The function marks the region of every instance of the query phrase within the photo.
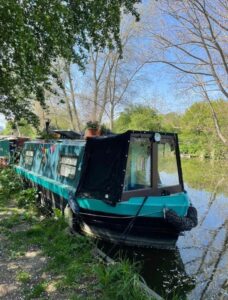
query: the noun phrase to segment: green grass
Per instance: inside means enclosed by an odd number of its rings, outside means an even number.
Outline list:
[[[29,273],[25,271],[19,271],[17,274],[16,278],[19,282],[24,283],[26,283],[30,281],[31,277]]]
[[[27,289],[25,289],[25,298],[26,300],[33,299],[38,299],[36,298],[42,299],[41,296],[43,295],[45,297],[46,292],[47,282],[46,283],[43,279],[41,282],[33,286],[33,288],[31,290]],[[45,298],[43,298],[45,299],[47,298]]]
[[[111,299],[115,300],[132,299],[149,299],[144,293],[139,286],[139,276],[135,266],[128,261],[124,260],[112,265],[107,265],[97,259],[93,254],[94,245],[88,238],[81,236],[77,236],[67,233],[67,225],[64,219],[58,211],[55,212],[55,217],[44,218],[40,219],[35,202],[35,194],[34,189],[22,190],[21,183],[15,181],[20,179],[10,170],[4,170],[0,175],[0,206],[3,210],[6,213],[0,222],[0,230],[7,238],[6,246],[9,258],[12,260],[22,257],[29,249],[34,248],[39,249],[41,255],[47,258],[46,265],[42,271],[51,275],[55,280],[55,286],[58,292],[68,294],[67,299]],[[16,279],[24,285],[24,294],[26,299],[42,298],[47,299],[47,286],[50,282],[41,278],[33,284],[31,289],[26,289],[26,284],[33,281],[32,276],[25,271],[21,270],[17,274]],[[7,177],[10,182],[14,177],[15,184],[11,185],[12,193],[7,188]],[[20,208],[15,207],[15,203],[19,204]],[[19,230],[21,225],[24,230]],[[24,229],[23,225],[28,225]]]

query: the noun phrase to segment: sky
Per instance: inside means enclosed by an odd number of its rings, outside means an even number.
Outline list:
[[[0,127],[5,127],[5,123],[6,123],[4,115],[0,114]]]
[[[140,79],[136,82],[137,88],[137,92],[132,98],[132,102],[138,103],[147,104],[156,109],[161,113],[175,112],[181,114],[191,105],[196,101],[199,101],[199,97],[198,97],[192,93],[186,94],[182,89],[182,92],[178,86],[178,80],[175,74],[171,68],[164,65],[153,64],[145,65],[140,75]],[[139,54],[141,49],[146,45],[148,41],[150,42],[148,38],[147,32],[145,32],[147,37],[143,36],[139,36],[134,46],[135,51]],[[152,15],[151,16],[151,12],[144,9],[145,19],[145,22],[149,20],[150,27],[154,29],[158,25],[157,20],[158,16]],[[6,122],[4,116],[0,114],[0,126],[4,126]],[[82,91],[87,87],[88,89],[88,80],[86,80],[84,85],[82,83]],[[143,2],[144,8],[146,5],[150,5],[151,1],[144,0]],[[75,77],[80,80],[83,78],[76,75]],[[141,20],[143,23],[144,16],[141,14]],[[158,27],[159,32],[160,31],[161,27]]]

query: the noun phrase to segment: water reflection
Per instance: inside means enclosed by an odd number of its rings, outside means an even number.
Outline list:
[[[202,162],[201,161],[183,161],[183,170],[187,189],[194,206],[198,209],[199,223],[197,227],[190,232],[186,233],[184,237],[180,237],[178,241],[178,247],[187,273],[191,276],[195,276],[196,286],[188,295],[188,299],[228,299],[228,283],[227,279],[228,269],[228,192],[227,188],[228,170],[228,166],[222,162]]]
[[[179,237],[176,251],[134,250],[124,250],[125,255],[137,261],[142,261],[142,268],[141,272],[147,283],[156,291],[167,299],[172,299],[173,295],[178,295],[180,299],[202,300],[205,299],[228,299],[228,193],[228,165],[223,162],[214,162],[194,160],[184,160],[182,164],[185,183],[185,187],[188,192],[193,204],[198,209],[199,222],[198,226],[191,231]],[[167,164],[167,172],[171,177],[172,171]]]
[[[106,253],[111,257],[115,259],[123,258],[127,258],[131,261],[139,265],[140,272],[142,276],[149,286],[155,291],[166,299],[173,299],[173,297],[178,295],[178,299],[185,299],[186,292],[191,291],[195,286],[195,282],[194,277],[189,276],[185,271],[185,267],[181,258],[179,250],[173,251],[166,250],[148,249],[134,249],[127,247],[116,247],[111,253],[109,249],[113,246],[106,242],[101,242],[97,245]]]

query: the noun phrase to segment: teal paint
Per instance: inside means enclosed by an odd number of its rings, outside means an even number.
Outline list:
[[[140,216],[157,217],[163,217],[163,209],[166,208],[172,209],[180,216],[185,216],[190,203],[189,196],[185,193],[180,193],[167,196],[152,196],[148,198],[140,213]],[[134,216],[138,210],[144,198],[142,197],[134,197],[126,201],[121,202],[117,203],[115,207],[108,205],[104,201],[96,199],[80,198],[77,199],[78,205],[82,208],[105,213],[109,213],[113,214]],[[17,173],[21,175],[35,183],[49,190],[63,198],[68,201],[70,193],[75,194],[76,188],[61,184],[51,179],[42,176],[38,176],[32,172],[29,172],[24,169],[20,167],[16,167]]]
[[[69,198],[69,194],[71,193],[75,194],[76,189],[67,185],[59,183],[52,179],[39,175],[36,174],[30,171],[28,171],[18,166],[19,167],[15,167],[17,173],[36,184],[41,186],[54,193],[55,193],[61,197],[65,198],[65,200],[68,200]]]
[[[152,196],[148,198],[141,211],[139,216],[158,217],[164,217],[163,210],[165,208],[173,209],[179,216],[186,216],[187,212],[190,202],[188,195],[185,193],[180,193],[167,196]],[[119,202],[113,207],[100,200],[94,199],[78,198],[77,201],[80,207],[85,209],[89,209],[94,211],[122,215],[127,215],[134,216],[137,212],[143,201],[144,197],[133,197],[127,201]]]
[[[33,142],[29,142],[25,143],[21,157],[19,166],[27,170],[44,177],[44,178],[51,179],[59,183],[64,184],[71,187],[77,187],[79,181],[81,169],[82,160],[84,152],[85,141],[76,141],[74,142],[57,142],[51,143]],[[70,156],[77,157],[76,174],[74,178],[69,178],[59,175],[59,166],[60,156]],[[31,166],[26,165],[25,160],[26,151],[33,151],[33,161]]]
[[[75,141],[73,142],[57,142],[52,143],[32,142],[25,143],[21,157],[20,164],[16,169],[17,173],[31,181],[58,195],[68,201],[70,193],[75,194],[80,177],[82,160],[85,146],[85,141]],[[180,216],[185,216],[187,212],[190,202],[187,193],[179,193],[166,196],[149,196],[140,213],[140,216],[157,217],[163,217],[163,209],[166,208],[172,209]],[[126,201],[119,202],[114,206],[110,206],[103,201],[98,199],[78,198],[77,201],[80,207],[94,211],[113,214],[122,215],[134,216],[137,212],[142,203],[144,197],[134,197]],[[59,175],[59,163],[61,155],[77,156],[76,174],[74,178],[70,179]],[[25,162],[25,157],[26,151],[34,151],[33,160],[31,166],[27,166]]]
[[[9,140],[0,140],[0,157],[5,157],[9,158],[10,156],[10,144]]]

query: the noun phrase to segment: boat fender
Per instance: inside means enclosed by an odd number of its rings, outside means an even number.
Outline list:
[[[70,193],[69,196],[67,205],[64,210],[64,214],[66,218],[66,220],[69,226],[72,231],[76,231],[79,230],[79,225],[81,217],[80,214],[80,208],[77,201],[74,197],[73,193]]]
[[[75,215],[78,215],[79,213],[80,208],[78,204],[78,203],[74,197],[72,193],[69,194],[68,204],[71,209]]]
[[[197,226],[198,222],[197,215],[197,211],[195,207],[191,206],[188,209],[187,214],[185,217],[181,217],[177,215],[177,214],[174,210],[170,209],[167,209],[166,212],[166,218],[167,222],[171,224],[177,229],[180,231],[188,231]]]

